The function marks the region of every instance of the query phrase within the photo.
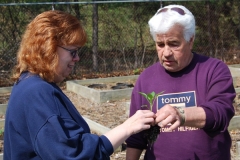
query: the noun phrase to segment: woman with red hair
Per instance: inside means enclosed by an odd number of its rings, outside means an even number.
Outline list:
[[[67,97],[58,86],[57,83],[62,82],[72,71],[76,62],[80,60],[79,54],[80,48],[86,43],[86,34],[82,26],[77,18],[67,13],[60,11],[46,11],[36,17],[27,27],[22,39],[13,76],[15,83],[10,97],[6,114],[4,141],[4,159],[7,160],[34,160],[40,159],[49,160],[65,159],[63,160],[78,159],[108,159],[115,149],[131,135],[140,131],[150,128],[150,124],[154,121],[154,113],[149,111],[139,111],[132,117],[128,119],[122,124],[101,136],[96,135],[91,133],[88,125]]]

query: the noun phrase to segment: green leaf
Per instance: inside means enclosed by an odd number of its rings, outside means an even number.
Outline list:
[[[162,92],[161,92],[157,94],[156,93],[156,98],[164,92],[163,90]]]
[[[150,106],[152,106],[154,98],[155,98],[155,92],[154,91],[148,94],[147,95],[148,102],[150,103]]]
[[[153,92],[147,94],[143,92],[138,92],[143,96],[144,96],[149,103],[150,107],[149,109],[152,111],[152,107],[154,102],[158,95],[161,95],[164,91],[161,92],[157,94],[153,91]]]
[[[146,94],[142,92],[138,92],[142,95],[147,99],[147,94]]]

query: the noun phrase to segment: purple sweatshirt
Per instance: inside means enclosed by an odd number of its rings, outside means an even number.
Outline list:
[[[158,63],[155,64],[146,69],[139,77],[134,88],[131,99],[130,116],[131,116],[144,105],[148,104],[144,97],[137,92],[142,92],[149,93],[153,91],[157,93],[164,91],[164,93],[158,97],[154,104],[153,109],[154,112],[166,104],[172,104],[184,107],[202,106],[206,113],[206,124],[204,128],[186,127],[180,127],[169,133],[166,128],[161,128],[160,133],[156,141],[152,146],[148,146],[146,138],[144,136],[144,131],[137,134],[133,135],[126,140],[128,147],[142,149],[146,149],[145,159],[150,160],[215,160],[230,160],[230,156],[231,138],[227,129],[230,121],[234,114],[233,101],[236,95],[234,90],[232,76],[227,66],[221,61],[217,59],[207,57],[194,53],[193,59],[189,65],[181,71],[173,73],[167,71]]]

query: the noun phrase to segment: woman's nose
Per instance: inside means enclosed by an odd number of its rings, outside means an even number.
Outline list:
[[[73,61],[78,62],[80,59],[79,55],[77,53],[76,55],[73,59]]]

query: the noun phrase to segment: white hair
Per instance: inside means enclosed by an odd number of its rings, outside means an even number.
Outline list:
[[[150,32],[155,42],[157,34],[163,34],[167,32],[176,24],[181,25],[183,28],[184,39],[189,42],[191,38],[195,36],[195,19],[192,13],[185,7],[181,5],[169,5],[165,7],[158,10],[154,16],[150,19],[148,23],[150,28]],[[179,8],[183,10],[185,14],[183,15],[179,14],[177,11],[173,10],[170,9],[175,7],[176,8]],[[159,13],[158,12],[165,8],[170,8],[166,11],[163,11]]]

